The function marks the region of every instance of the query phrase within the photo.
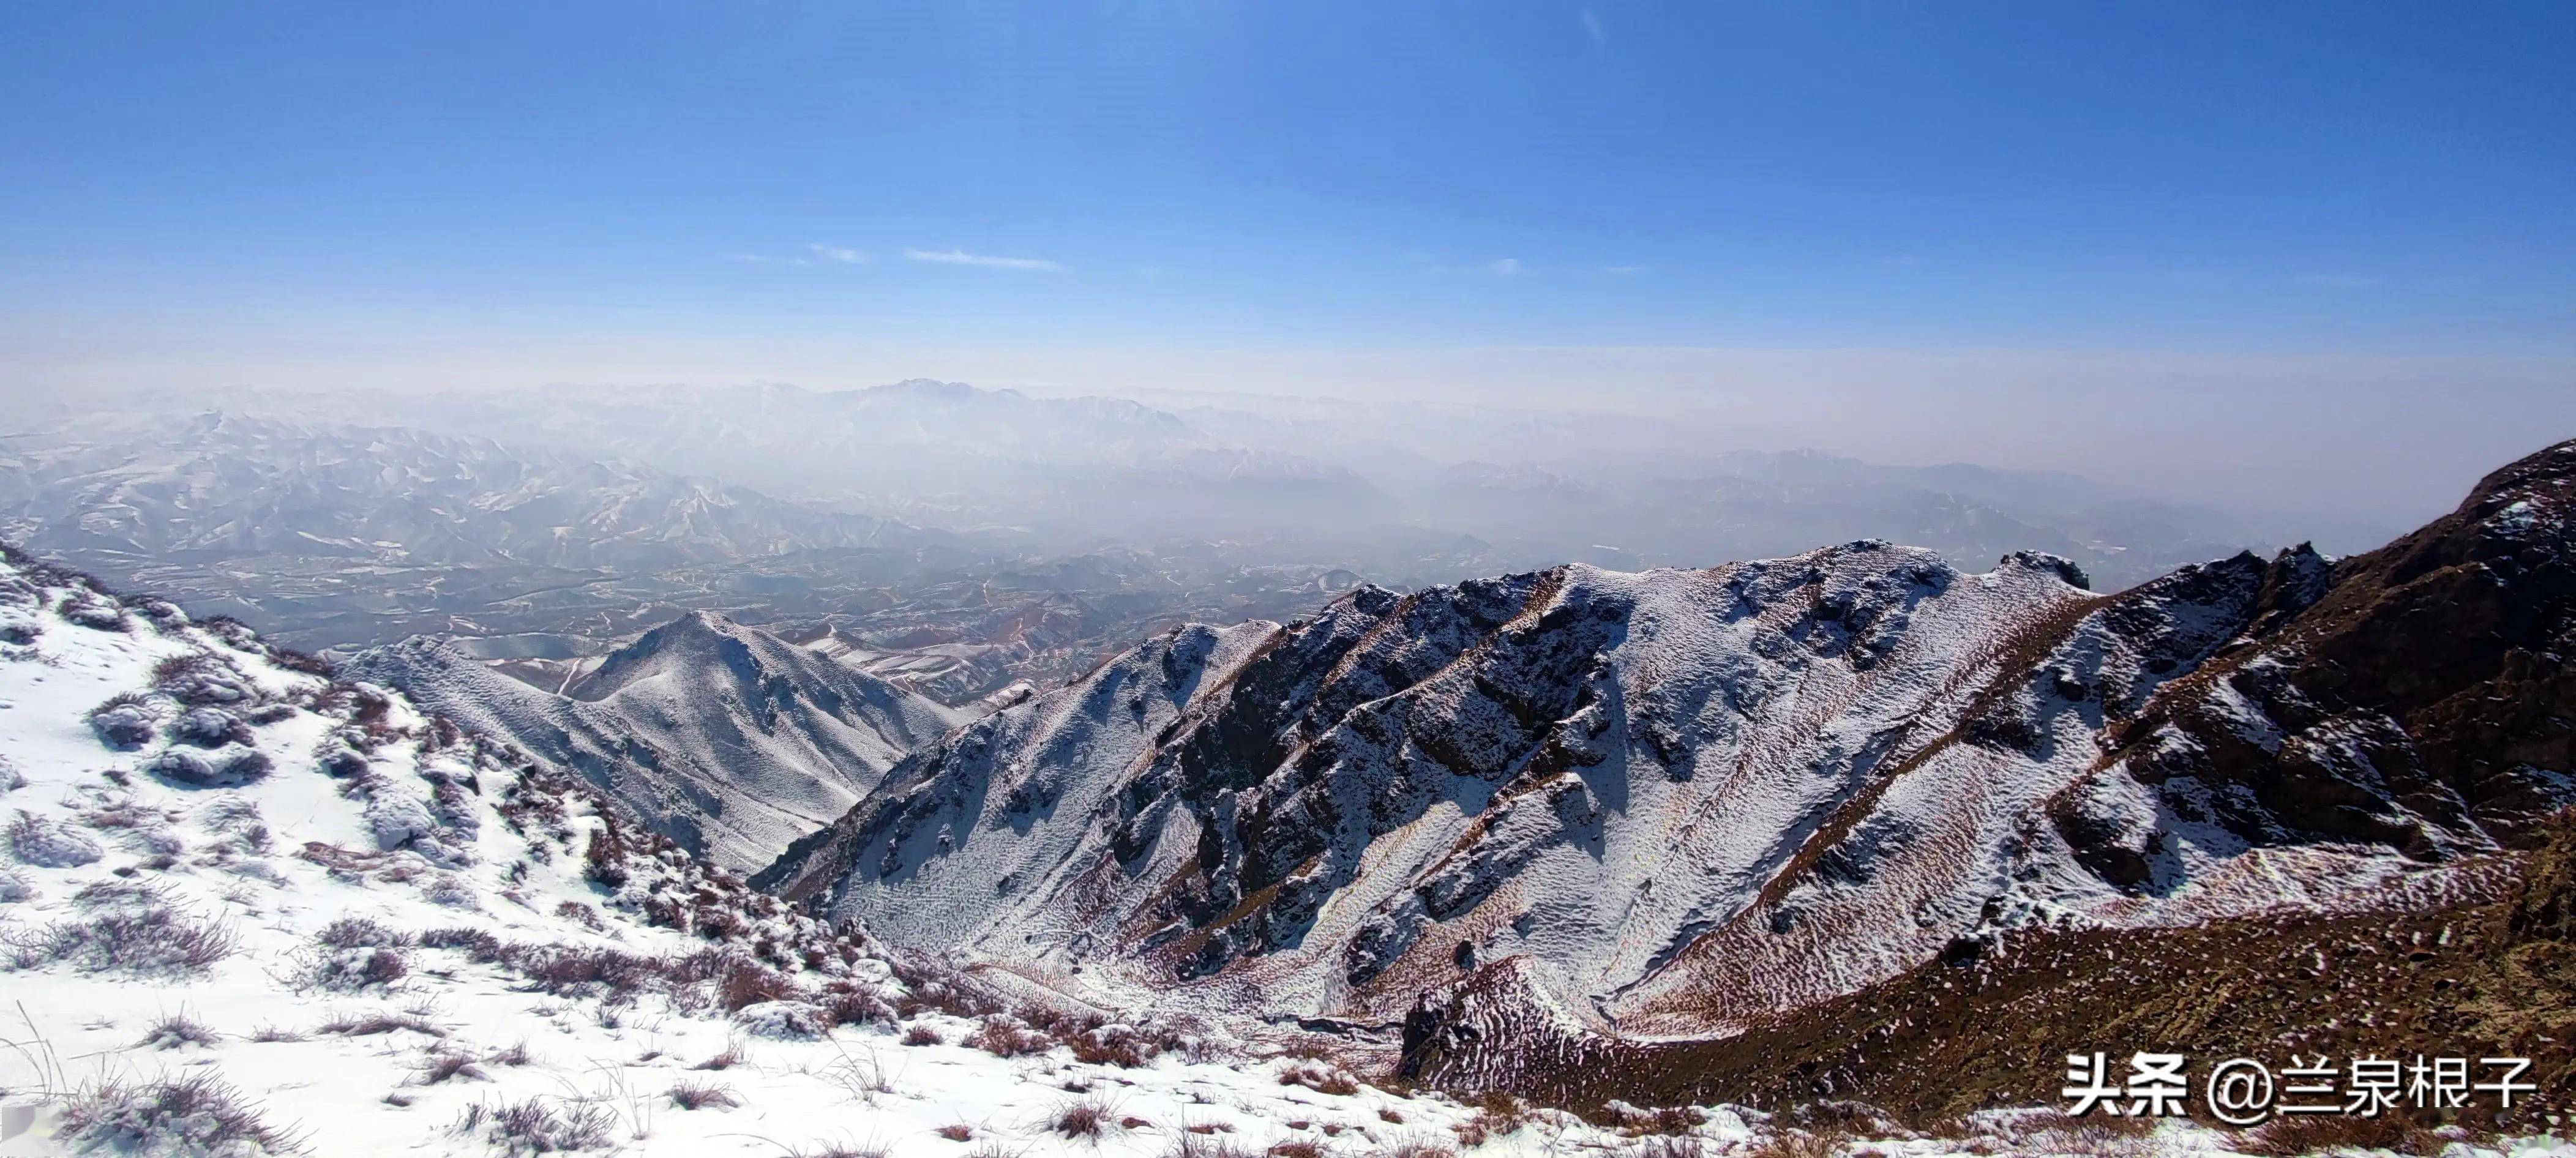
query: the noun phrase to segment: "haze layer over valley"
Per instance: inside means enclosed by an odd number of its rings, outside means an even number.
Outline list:
[[[715,612],[962,708],[1024,680],[1053,687],[1150,632],[1181,623],[1295,618],[1362,581],[1398,590],[1571,562],[1617,569],[1712,565],[1871,536],[1921,546],[1969,566],[2030,549],[2072,560],[2093,587],[2112,591],[2183,564],[2292,540],[2257,517],[2165,501],[2072,476],[1967,466],[1885,467],[1798,447],[1755,447],[1744,433],[1654,430],[1606,414],[1194,399],[1179,409],[919,380],[855,391],[769,386],[396,394],[213,392],[64,407],[0,441],[0,534],[113,579],[169,592],[200,612],[233,615],[299,647],[345,654],[423,634],[549,692],[567,688],[611,651],[689,609]]]

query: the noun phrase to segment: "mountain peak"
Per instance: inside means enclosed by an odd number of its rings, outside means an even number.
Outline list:
[[[2458,510],[2459,515],[2477,518],[2524,499],[2542,501],[2554,507],[2566,504],[2572,482],[2576,482],[2576,439],[2569,439],[2535,452],[2484,476]]]
[[[732,868],[758,867],[794,839],[846,810],[907,752],[935,740],[967,715],[716,613],[692,609],[646,632],[559,695],[525,685],[432,638],[418,637],[353,658],[347,670],[391,685],[480,731],[506,736],[580,773],[664,836]]]
[[[912,378],[859,391],[861,397],[880,398],[911,398],[955,403],[991,399],[1025,400],[1026,396],[1013,389],[985,389],[963,382],[952,382],[926,378]]]

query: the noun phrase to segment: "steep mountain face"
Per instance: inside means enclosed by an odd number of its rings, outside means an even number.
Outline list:
[[[743,871],[765,864],[793,839],[844,813],[905,753],[933,742],[967,715],[753,628],[695,611],[647,633],[556,694],[512,678],[441,641],[423,636],[360,654],[343,667],[352,676],[402,689],[422,704],[482,733],[503,736],[580,775],[664,836],[718,864]]]
[[[2493,884],[2492,860],[2570,793],[2562,640],[2570,612],[2566,512],[2574,443],[2494,475],[2453,515],[2379,552],[2333,563],[2304,548],[2189,567],[2114,596],[2093,595],[2064,560],[2018,553],[1987,574],[1961,573],[1927,552],[1870,542],[1703,571],[1621,574],[1573,567],[1399,595],[1360,588],[1306,623],[1182,629],[1116,659],[1080,683],[969,726],[897,767],[881,792],[765,869],[754,883],[913,944],[957,944],[997,958],[1072,967],[1105,987],[1129,981],[1304,1013],[1393,1018],[1451,984],[1505,970],[1570,1026],[1677,1034],[1727,1028],[1864,988],[1936,958],[1973,959],[2015,928],[2175,928],[2284,907],[2326,913],[2453,903]]]

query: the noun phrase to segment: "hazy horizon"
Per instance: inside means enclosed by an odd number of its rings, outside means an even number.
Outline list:
[[[91,402],[121,392],[187,399],[231,390],[436,393],[786,384],[823,393],[923,377],[1045,397],[1101,396],[1161,406],[1293,410],[1302,405],[1445,407],[1634,419],[1726,437],[1717,449],[1818,450],[1890,466],[1968,465],[2072,473],[2151,496],[2295,522],[2302,518],[2353,520],[2400,530],[2448,509],[2488,470],[2576,432],[2576,360],[2189,355],[2084,351],[1494,348],[1433,350],[1086,350],[879,351],[781,345],[714,355],[611,353],[550,363],[477,359],[469,348],[401,355],[378,350],[344,360],[190,367],[83,365],[48,383],[13,367],[14,392]],[[1450,460],[1528,461],[1506,448],[1461,447]],[[717,366],[750,363],[773,372],[725,374]],[[572,372],[585,363],[610,372],[597,378]],[[1607,443],[1590,449],[1613,459],[1623,450]]]
[[[331,5],[175,6],[139,22],[109,6],[17,4],[0,17],[0,139],[19,163],[0,198],[0,398],[257,389],[528,391],[552,384],[791,382],[835,390],[922,376],[1045,394],[1440,404],[1638,418],[1638,428],[1908,463],[2070,471],[2159,497],[2246,512],[2404,527],[2447,508],[2485,470],[2576,430],[2576,90],[2576,24],[2563,9],[2486,7],[2428,21],[2397,5],[2177,5],[2150,9],[1656,8],[1616,3],[1469,6],[895,5],[864,10],[572,4],[367,13]],[[1565,455],[1611,464],[1630,451],[1614,428]]]

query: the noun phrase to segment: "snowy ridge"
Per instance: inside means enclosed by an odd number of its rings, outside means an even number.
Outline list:
[[[2158,926],[2264,911],[2443,902],[2490,887],[2498,841],[2565,796],[2563,774],[2497,768],[2473,802],[2436,777],[2384,778],[2333,728],[2305,728],[2292,706],[2234,690],[2267,668],[2251,659],[2353,574],[2303,548],[2191,567],[2116,596],[2092,595],[2064,559],[2018,552],[1987,573],[1962,573],[1929,552],[1865,540],[1802,555],[1696,571],[1611,572],[1577,566],[1416,592],[1353,591],[1308,623],[1184,629],[1110,662],[1085,681],[1005,712],[905,761],[883,791],[758,875],[755,884],[870,924],[897,945],[960,945],[989,958],[1074,970],[1104,989],[1182,989],[1209,1003],[1385,1021],[1490,962],[1527,960],[1530,982],[1633,1033],[1704,1033],[1854,990],[2008,929],[2036,925]],[[2317,750],[2301,767],[2222,768],[2173,754],[2151,769],[2131,749],[2183,695],[2213,714],[2242,699],[2233,727],[2253,745]],[[2352,721],[2387,747],[2394,722]]]
[[[794,839],[844,813],[906,752],[935,740],[967,715],[761,631],[695,611],[645,634],[556,695],[510,678],[427,636],[362,653],[344,665],[346,674],[404,690],[416,701],[478,732],[510,739],[586,779],[663,835],[722,866],[745,871],[765,864]]]
[[[1224,1027],[1190,1020],[1116,1023],[1022,983],[885,958],[859,930],[827,928],[618,819],[615,805],[507,740],[480,736],[385,689],[335,680],[228,622],[193,623],[166,601],[121,597],[10,552],[0,563],[0,977],[12,1002],[0,1063],[0,1105],[13,1125],[0,1153],[252,1157],[267,1154],[883,1154],[898,1158],[956,1158],[982,1145],[1018,1154],[1151,1155],[1185,1144],[1212,1155],[1310,1138],[1319,1153],[1450,1136],[1478,1113],[1447,1099],[1399,1097],[1361,1084],[1306,1044],[1297,1057],[1257,1059]],[[1490,1153],[1535,1153],[1564,1139],[1632,1148],[1637,1144],[1562,1114],[1540,1113],[1494,1133]],[[1696,1115],[1711,1138],[1746,1136],[1741,1117]]]

